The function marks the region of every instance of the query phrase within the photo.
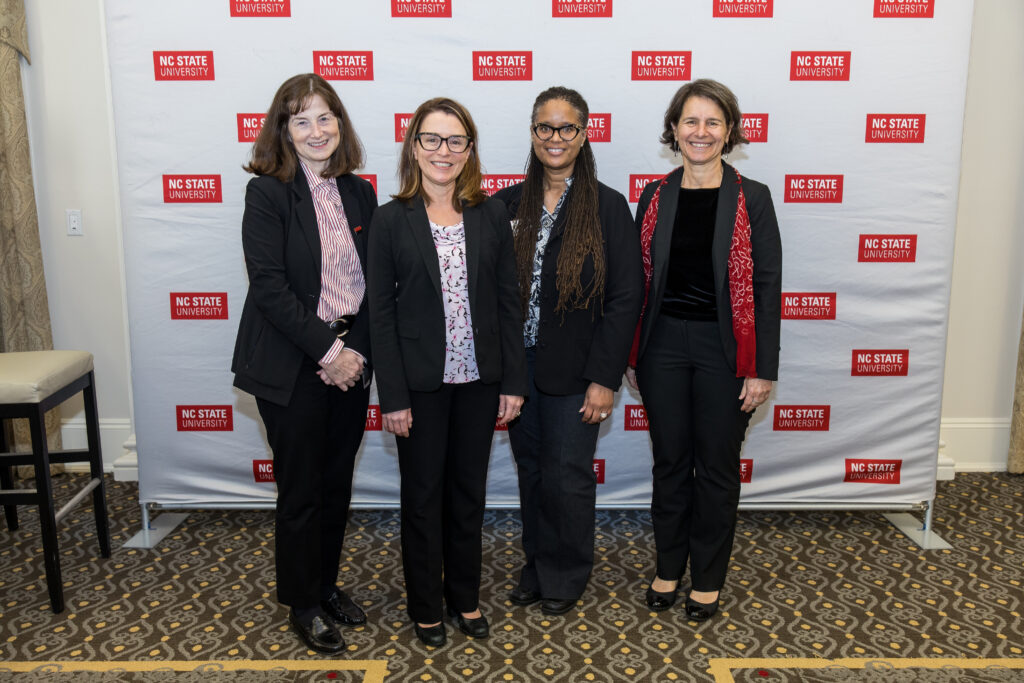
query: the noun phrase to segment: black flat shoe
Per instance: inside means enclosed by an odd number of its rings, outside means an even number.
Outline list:
[[[507,593],[507,599],[512,603],[519,606],[527,606],[535,603],[541,600],[541,594],[537,591],[533,591],[527,590],[518,585]]]
[[[473,638],[485,638],[489,636],[489,624],[486,618],[482,613],[480,617],[474,618],[466,618],[461,613],[449,608],[448,612],[461,632]]]
[[[701,603],[694,600],[687,596],[685,604],[685,609],[687,616],[690,620],[701,622],[705,621],[713,617],[717,613],[720,603],[720,598],[714,602],[709,604]]]
[[[678,583],[676,588],[667,592],[654,591],[653,587],[649,587],[646,592],[645,599],[646,605],[651,609],[655,611],[663,611],[669,609],[677,602]]]
[[[443,646],[446,642],[446,631],[443,622],[436,625],[428,627],[423,627],[418,624],[414,624],[414,629],[417,637],[425,645],[433,647],[438,647]]]
[[[310,649],[327,654],[337,654],[345,648],[344,639],[327,617],[318,615],[313,617],[309,625],[305,625],[300,622],[293,611],[289,611],[289,621],[292,627],[300,636]]]
[[[577,599],[544,599],[541,604],[541,612],[548,615],[560,615],[568,612],[577,604]]]
[[[366,616],[362,609],[355,604],[345,592],[335,588],[333,593],[328,599],[321,602],[321,606],[328,616],[339,625],[350,626],[356,626],[366,623]]]

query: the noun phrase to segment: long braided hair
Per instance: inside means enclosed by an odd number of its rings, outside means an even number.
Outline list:
[[[588,308],[593,300],[603,304],[606,268],[598,208],[598,185],[595,160],[589,141],[585,139],[574,166],[572,187],[561,210],[566,213],[562,247],[558,256],[556,276],[557,302],[554,310],[564,315],[568,311]],[[544,197],[544,168],[531,147],[530,155],[526,165],[522,196],[517,210],[514,243],[522,306],[525,315],[529,303],[535,250],[540,231]],[[586,127],[589,115],[588,104],[577,91],[563,87],[552,87],[540,93],[534,103],[530,123],[536,125],[539,109],[550,100],[564,100],[577,112],[580,125]],[[593,278],[585,283],[580,280],[588,256],[593,262]]]

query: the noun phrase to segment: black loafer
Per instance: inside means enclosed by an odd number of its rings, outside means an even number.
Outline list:
[[[668,609],[674,605],[677,599],[678,585],[672,591],[664,592],[655,591],[652,586],[647,589],[645,599],[646,605],[651,609],[655,611],[662,611]]]
[[[337,654],[345,648],[345,641],[334,625],[326,617],[318,615],[314,617],[309,625],[303,625],[296,617],[293,611],[289,611],[289,623],[311,650],[327,654]]]
[[[544,599],[541,604],[541,612],[548,615],[560,615],[568,612],[577,604],[577,599]]]
[[[533,591],[525,589],[518,585],[507,593],[507,599],[512,603],[519,606],[527,606],[535,603],[541,600],[541,595],[539,591]]]
[[[346,626],[356,626],[366,623],[366,616],[362,609],[353,602],[347,594],[339,589],[335,588],[333,593],[328,599],[321,602],[321,606],[328,616],[338,624]]]
[[[423,627],[418,624],[414,624],[414,628],[417,638],[424,644],[428,646],[435,647],[443,646],[446,642],[446,631],[443,622],[436,625],[428,627]]]
[[[708,604],[698,602],[692,599],[688,596],[685,603],[685,609],[687,616],[690,620],[701,622],[705,621],[713,617],[717,613],[720,603],[720,599],[712,603]]]
[[[465,634],[474,638],[485,638],[489,636],[489,624],[485,616],[481,612],[481,616],[476,618],[466,618],[460,613],[450,608],[448,612],[454,621],[456,626]]]

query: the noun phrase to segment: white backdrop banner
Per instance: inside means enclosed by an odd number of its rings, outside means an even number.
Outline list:
[[[754,416],[743,453],[744,503],[909,504],[933,498],[972,2],[933,0],[486,0],[180,0],[157,3],[105,0],[118,153],[142,502],[176,506],[270,504],[275,496],[269,453],[253,398],[232,388],[230,357],[247,284],[239,238],[246,173],[241,170],[276,87],[293,74],[317,71],[337,88],[369,153],[363,174],[375,183],[382,204],[397,189],[396,162],[409,115],[424,99],[445,94],[466,104],[477,122],[488,191],[519,179],[529,151],[529,116],[534,96],[550,85],[572,86],[586,96],[591,108],[590,132],[601,179],[635,202],[645,181],[663,176],[680,162],[658,142],[666,106],[677,87],[694,78],[714,77],[738,95],[750,144],[732,152],[728,161],[771,188],[782,233],[784,258],[781,376],[772,402]],[[650,447],[639,395],[623,388],[602,431],[596,461],[600,504],[645,506],[650,502]],[[374,392],[355,480],[354,505],[397,505],[398,476],[394,438],[382,431]],[[494,506],[518,504],[517,482],[506,434],[498,432],[492,454],[487,501]]]

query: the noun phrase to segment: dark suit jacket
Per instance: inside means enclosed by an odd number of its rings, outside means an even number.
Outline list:
[[[591,381],[616,391],[621,384],[642,302],[643,277],[638,236],[625,197],[599,182],[599,211],[606,264],[606,279],[603,303],[592,301],[587,308],[557,313],[553,310],[557,303],[556,272],[567,212],[563,206],[554,225],[544,253],[541,276],[540,319],[535,360],[535,385],[543,392],[554,395],[584,394]],[[516,214],[522,195],[522,183],[500,190],[495,196],[505,202],[512,217]],[[584,264],[580,280],[586,284],[593,276],[593,263],[589,258]]]
[[[441,290],[441,273],[423,199],[419,197],[407,202],[394,200],[381,207],[374,216],[369,246],[368,300],[370,312],[370,331],[377,372],[377,384],[382,412],[387,413],[410,408],[409,391],[428,392],[441,387],[444,372],[447,330]],[[526,396],[527,390],[525,355],[511,232],[503,204],[489,199],[479,205],[463,207],[469,298],[476,359],[482,383],[500,383],[502,394]]]
[[[284,183],[271,176],[257,176],[248,182],[242,226],[242,242],[249,282],[249,288],[241,316],[232,365],[235,386],[258,397],[282,405],[288,405],[303,356],[318,361],[334,343],[337,335],[316,315],[321,289],[321,247],[313,200],[305,175],[300,169],[291,183]],[[367,232],[378,202],[370,183],[352,174],[337,177],[338,189],[355,246],[365,273]],[[368,315],[364,301],[345,340],[346,346],[362,354],[368,360],[364,376],[369,378],[371,353]]]
[[[759,182],[743,177],[743,187],[751,228],[756,346],[757,377],[773,380],[778,378],[780,334],[782,253],[779,230],[769,189]],[[723,179],[719,192],[712,248],[712,264],[716,287],[717,318],[724,351],[733,371],[736,364],[736,343],[732,328],[732,319],[728,272],[728,258],[734,227],[739,187],[734,167],[723,162]],[[653,268],[650,292],[642,324],[638,358],[642,355],[661,304],[668,270],[673,230],[683,170],[681,166],[671,173],[659,199],[658,216],[651,248]],[[637,208],[636,225],[639,232],[647,208],[660,181],[648,183],[643,191]]]

